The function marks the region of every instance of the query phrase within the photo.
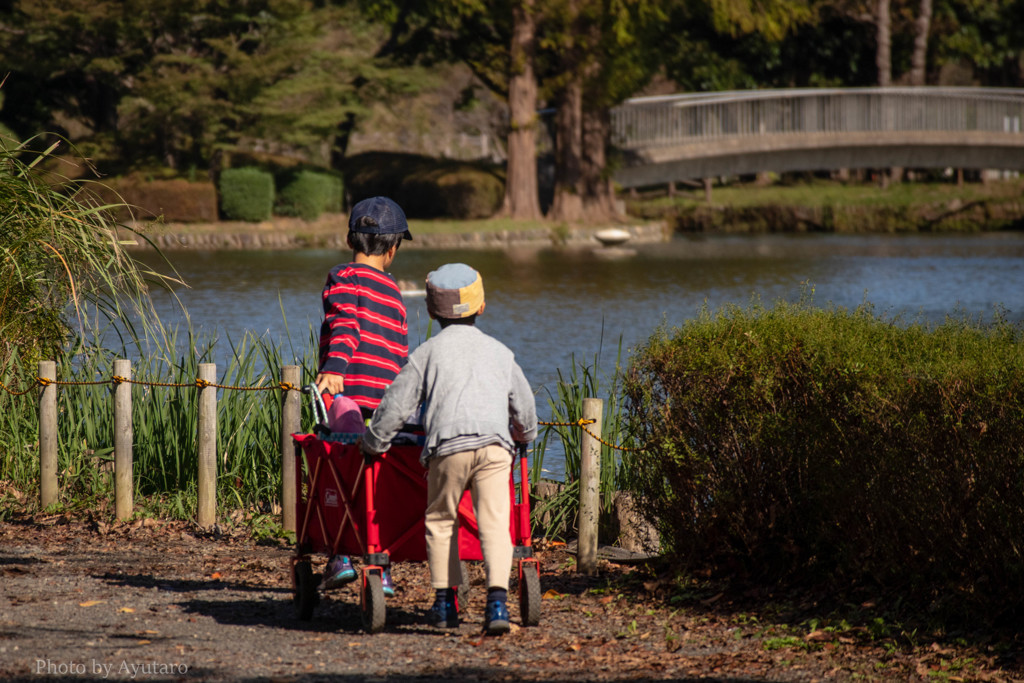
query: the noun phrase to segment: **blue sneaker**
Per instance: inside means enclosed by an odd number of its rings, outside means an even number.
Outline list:
[[[428,615],[428,619],[430,624],[438,628],[457,628],[459,625],[459,619],[458,614],[454,600],[450,600],[442,598],[437,598]]]
[[[489,635],[501,635],[510,631],[509,613],[505,601],[495,600],[487,603],[485,614],[485,619],[484,630]]]
[[[395,593],[391,577],[389,568],[384,568],[382,571],[382,583],[383,593],[385,597],[394,597]]]
[[[329,560],[319,587],[321,591],[343,586],[356,580],[357,574],[348,556],[336,555]]]

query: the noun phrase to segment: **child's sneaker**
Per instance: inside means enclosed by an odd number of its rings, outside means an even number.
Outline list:
[[[437,598],[428,615],[429,623],[438,628],[457,628],[459,624],[458,612],[454,601],[446,598]]]
[[[383,593],[385,597],[394,597],[395,593],[391,577],[389,568],[384,568],[382,572],[382,583]]]
[[[495,600],[487,603],[485,614],[485,619],[484,630],[489,635],[501,635],[510,631],[509,613],[505,601]]]
[[[320,590],[327,590],[343,586],[355,580],[357,576],[356,572],[348,556],[336,555],[330,559],[325,570],[320,586]]]

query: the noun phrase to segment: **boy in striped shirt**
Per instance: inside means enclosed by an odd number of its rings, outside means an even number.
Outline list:
[[[396,281],[386,271],[392,264],[402,239],[412,239],[403,210],[391,198],[373,197],[361,201],[354,206],[349,217],[348,245],[353,251],[352,261],[335,267],[329,272],[322,294],[324,316],[319,338],[319,366],[316,382],[319,391],[334,396],[343,394],[359,405],[364,417],[368,418],[381,401],[385,391],[405,364],[408,353],[406,308]],[[349,557],[335,556],[329,560],[321,588],[326,589],[346,584],[357,577]],[[389,572],[384,572],[385,595],[394,595]]]

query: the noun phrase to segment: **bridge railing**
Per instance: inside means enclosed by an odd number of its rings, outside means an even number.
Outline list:
[[[622,149],[692,144],[733,137],[798,134],[835,134],[859,132],[918,131],[1021,133],[1024,116],[1024,89],[917,87],[763,90],[702,93],[630,99],[612,110],[613,142]]]

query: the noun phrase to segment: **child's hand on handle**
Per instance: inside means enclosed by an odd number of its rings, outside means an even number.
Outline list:
[[[343,393],[344,387],[344,379],[342,375],[323,373],[319,373],[316,377],[316,385],[321,394],[326,393],[332,396]]]

